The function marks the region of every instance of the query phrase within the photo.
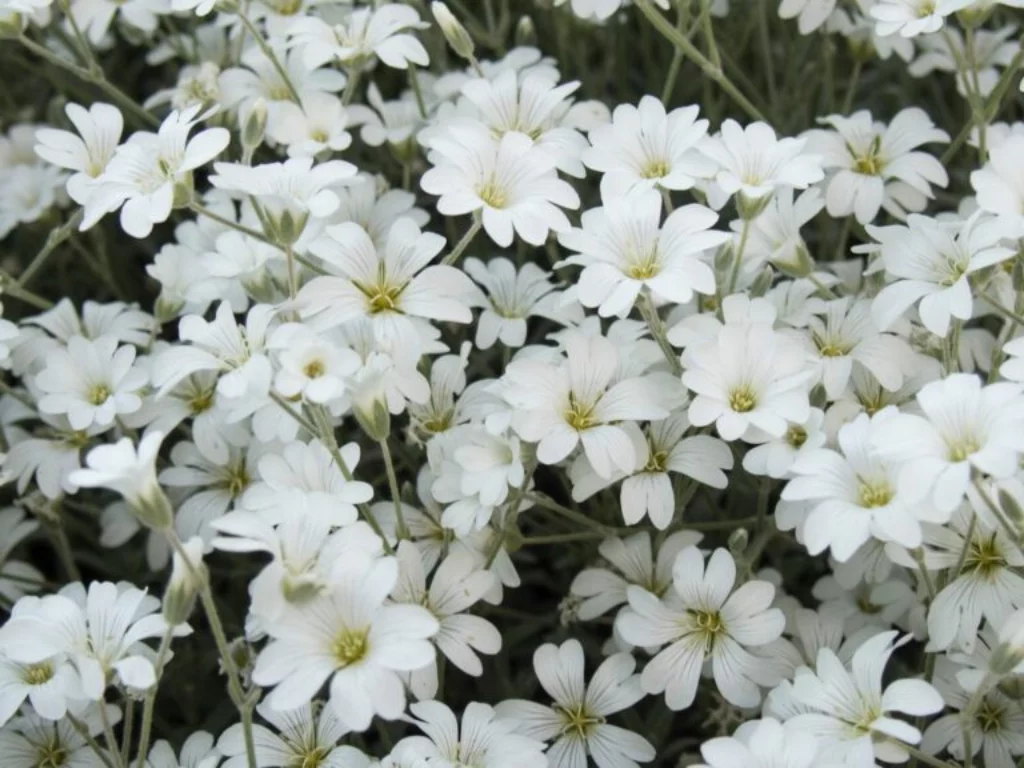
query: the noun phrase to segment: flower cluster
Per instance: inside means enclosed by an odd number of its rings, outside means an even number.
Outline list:
[[[12,82],[0,145],[0,281],[9,317],[0,320],[0,656],[0,765],[16,768],[628,768],[700,764],[716,768],[873,768],[877,763],[1012,768],[1024,757],[1024,126],[995,120],[1020,115],[1018,0],[782,0],[775,13],[724,0],[482,0],[478,3],[294,0],[0,0],[0,57],[52,94]]]

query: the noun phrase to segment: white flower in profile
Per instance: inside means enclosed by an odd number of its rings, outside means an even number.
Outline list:
[[[603,336],[587,336],[574,332],[565,338],[566,360],[556,365],[533,359],[516,360],[509,364],[501,381],[503,396],[515,409],[513,427],[522,440],[537,443],[537,459],[544,464],[555,464],[567,458],[580,442],[596,474],[605,477],[610,476],[614,468],[630,473],[635,465],[635,454],[632,442],[619,423],[628,420],[658,420],[668,416],[663,389],[653,377],[643,376],[614,381],[620,357],[615,343]]]
[[[339,745],[339,741],[350,731],[339,720],[331,707],[322,707],[306,704],[291,710],[278,711],[264,703],[256,706],[256,711],[273,729],[257,722],[252,727],[257,765],[269,767],[274,766],[346,766],[351,764],[344,761],[357,750],[347,745]],[[228,758],[220,768],[248,768],[244,729],[241,723],[236,723],[226,729],[217,740],[216,749]],[[351,762],[352,767],[360,764]]]
[[[37,599],[27,608],[11,618],[0,630],[0,653],[21,664],[39,664],[61,654],[70,658],[80,677],[82,698],[99,702],[107,686],[119,680],[128,687],[143,692],[156,682],[151,649],[142,649],[142,641],[162,636],[167,629],[167,623],[159,611],[160,601],[131,585],[106,582],[91,582],[87,589],[79,582],[67,586],[58,594]],[[174,636],[185,636],[193,631],[186,623],[173,628]]]
[[[551,643],[543,644],[534,651],[533,662],[535,674],[543,689],[554,700],[550,706],[527,700],[517,699],[503,701],[496,706],[497,714],[516,723],[517,732],[540,741],[553,741],[547,752],[550,768],[572,768],[586,764],[588,754],[600,768],[612,768],[650,761],[656,757],[654,747],[644,738],[624,728],[607,723],[608,716],[629,708],[643,697],[639,675],[634,674],[636,660],[629,653],[616,653],[606,658],[594,673],[588,686],[585,675],[585,659],[582,644],[571,638],[559,646]]]
[[[304,63],[310,71],[333,61],[349,66],[356,62],[364,66],[366,61],[375,57],[388,66],[397,69],[405,69],[411,64],[425,67],[430,63],[427,51],[415,36],[408,31],[427,27],[414,8],[399,3],[387,3],[371,8],[356,8],[348,12],[339,23],[329,24],[321,18],[309,15],[297,19],[289,26],[288,35],[292,46],[301,49]]]
[[[873,221],[881,208],[899,220],[905,218],[907,212],[921,211],[932,196],[931,185],[946,187],[949,175],[937,158],[917,149],[920,145],[950,141],[949,135],[937,127],[922,109],[912,107],[901,110],[888,125],[874,121],[869,111],[861,110],[848,117],[834,114],[820,120],[834,129],[809,131],[808,149],[822,155],[829,176],[826,182],[826,208],[830,216],[841,217],[853,214],[859,224],[865,225]]]
[[[550,231],[562,232],[569,229],[570,223],[561,208],[577,209],[580,203],[578,195],[572,186],[559,178],[551,154],[539,147],[525,134],[510,131],[496,141],[487,127],[477,122],[450,123],[444,134],[431,138],[428,158],[434,165],[422,177],[421,186],[427,193],[438,196],[437,210],[445,216],[458,216],[479,211],[484,230],[495,243],[503,247],[511,245],[515,233],[530,245],[543,245]]]
[[[169,526],[173,518],[170,504],[157,481],[155,464],[164,435],[161,431],[150,431],[143,436],[136,447],[130,438],[126,437],[111,445],[100,445],[90,451],[86,458],[86,468],[74,470],[68,480],[81,488],[105,487],[122,495],[131,508],[147,523],[159,528]]]
[[[971,183],[976,195],[979,208],[992,213],[1006,220],[1008,224],[1015,228],[1017,235],[1024,229],[1024,135],[1012,135],[1004,141],[993,147],[989,154],[989,159],[984,167],[971,173]]]
[[[911,38],[921,35],[939,32],[943,28],[946,17],[969,6],[974,0],[905,0],[879,0],[871,6],[870,13],[876,24],[876,34],[883,37],[897,33],[904,38]]]
[[[904,368],[912,353],[908,343],[895,334],[881,332],[873,320],[871,303],[866,300],[853,300],[850,296],[827,302],[821,316],[811,316],[808,325],[810,336],[808,348],[819,363],[821,380],[830,401],[841,397],[847,389],[855,366],[861,366],[870,372],[886,390],[895,391],[902,387],[904,380]]]
[[[291,607],[265,629],[272,640],[259,654],[252,675],[257,685],[276,688],[267,696],[268,705],[277,710],[289,710],[308,703],[329,680],[329,704],[344,725],[354,731],[366,731],[375,715],[392,720],[401,716],[406,708],[405,690],[398,672],[411,672],[427,666],[436,655],[429,639],[440,629],[437,620],[422,606],[385,603],[398,581],[398,562],[392,557],[374,559],[354,553],[339,562],[332,579],[332,590],[297,608]]]
[[[647,694],[665,694],[666,705],[673,710],[685,709],[693,703],[704,664],[709,660],[717,688],[728,703],[741,707],[754,707],[762,700],[759,685],[773,685],[779,682],[774,672],[748,649],[768,645],[781,636],[785,623],[781,610],[770,607],[775,594],[775,588],[767,581],[751,580],[736,588],[736,563],[727,550],[720,548],[713,552],[705,567],[704,555],[695,547],[688,547],[678,555],[673,566],[673,594],[661,599],[642,587],[630,586],[627,590],[629,605],[616,619],[616,627],[626,641],[641,647],[666,646],[644,667],[640,684]]]
[[[583,152],[582,159],[587,167],[605,174],[601,182],[602,192],[614,197],[636,190],[650,189],[685,190],[692,188],[699,180],[712,177],[716,170],[715,164],[697,148],[708,131],[708,120],[698,119],[699,108],[696,104],[678,108],[666,113],[665,105],[654,96],[644,95],[637,106],[622,104],[615,108],[611,123],[596,127],[590,131],[589,138],[592,146]]]
[[[893,711],[918,717],[938,713],[945,706],[942,697],[932,685],[922,680],[907,678],[894,681],[883,690],[882,675],[893,651],[910,639],[909,635],[898,641],[898,631],[888,631],[872,636],[856,650],[848,670],[832,650],[824,647],[819,649],[814,672],[806,667],[797,671],[793,686],[793,695],[798,703],[809,710],[792,718],[793,727],[816,738],[819,746],[819,760],[826,764],[845,764],[849,766],[873,766],[875,760],[902,763],[908,759],[908,752],[899,744],[916,745],[921,741],[921,732],[909,723],[891,716]]]
[[[546,768],[548,761],[544,754],[544,744],[536,739],[515,733],[515,722],[499,717],[490,705],[471,701],[464,710],[460,723],[451,709],[441,702],[432,700],[413,703],[410,707],[413,717],[410,721],[426,735],[405,737],[396,747],[396,752],[405,750],[425,761],[426,765],[438,768],[461,768],[465,766],[484,766],[498,768]]]
[[[782,437],[790,422],[801,423],[810,415],[808,394],[814,375],[805,351],[800,345],[763,323],[749,324],[727,324],[718,328],[716,334],[707,340],[688,346],[683,357],[684,369],[681,382],[696,395],[688,408],[689,420],[697,427],[715,424],[718,434],[726,441],[741,439],[753,427],[771,436]]]
[[[1009,233],[1005,221],[977,212],[965,221],[947,222],[920,215],[909,215],[905,226],[867,227],[868,233],[880,243],[881,263],[887,275],[895,280],[884,287],[873,301],[872,314],[880,329],[885,329],[917,302],[922,323],[929,331],[941,337],[948,336],[952,317],[964,322],[972,317],[974,307],[969,275],[1013,257],[1016,251],[1001,244]]]
[[[899,463],[899,490],[908,500],[922,502],[948,514],[960,503],[970,486],[972,469],[998,479],[1009,478],[1019,470],[1018,457],[1024,450],[1024,388],[1017,384],[1002,382],[985,386],[975,374],[958,373],[925,385],[917,394],[917,403],[924,415],[900,413],[872,436],[873,448],[882,459],[894,466]]]
[[[161,124],[158,133],[136,132],[122,145],[117,148],[102,174],[96,181],[86,206],[81,229],[87,230],[106,214],[121,208],[120,223],[125,232],[133,237],[142,238],[150,235],[153,225],[167,220],[174,206],[185,203],[192,193],[191,172],[210,161],[227,147],[231,134],[222,127],[208,128],[189,138],[192,128],[210,114],[199,114],[202,105],[196,105],[183,111],[173,111]]]
[[[741,724],[731,737],[717,737],[704,742],[700,749],[705,763],[694,768],[810,768],[814,765],[817,752],[817,742],[814,737],[789,723],[782,723],[770,717],[758,720],[751,720]]]
[[[385,245],[378,250],[362,227],[350,222],[327,227],[326,234],[312,242],[311,250],[322,259],[330,273],[314,278],[300,290],[296,302],[302,316],[319,328],[331,328],[361,318],[369,319],[380,350],[392,355],[420,348],[422,343],[415,319],[468,323],[473,318],[468,303],[475,286],[457,267],[430,263],[444,247],[444,237],[424,231],[410,218],[401,218],[391,226]]]
[[[822,158],[807,151],[807,139],[786,137],[779,139],[770,124],[755,122],[743,127],[730,118],[723,122],[719,134],[710,137],[700,144],[699,150],[714,160],[719,167],[714,179],[717,190],[708,190],[714,207],[720,207],[728,197],[736,195],[738,210],[743,218],[753,218],[761,212],[776,189],[782,187],[804,189],[823,178]],[[719,189],[724,194],[724,198],[716,193]]]
[[[95,102],[88,109],[70,101],[64,108],[69,119],[78,131],[78,136],[71,132],[46,127],[37,129],[35,151],[38,156],[55,165],[76,172],[68,179],[66,187],[68,194],[73,200],[83,206],[87,204],[95,187],[95,180],[102,175],[119,144],[123,128],[123,117],[117,107],[101,102]]]
[[[782,490],[783,501],[813,501],[802,531],[802,541],[812,555],[831,548],[832,557],[841,562],[848,560],[860,546],[873,537],[913,549],[922,545],[921,521],[944,523],[949,515],[917,502],[899,488],[897,481],[900,465],[883,457],[878,448],[880,434],[890,432],[890,427],[900,415],[895,408],[887,408],[872,416],[863,413],[838,431],[838,450],[823,448],[802,455],[790,468],[793,477]]]
[[[117,416],[137,411],[142,405],[138,392],[146,383],[146,374],[134,365],[136,352],[134,347],[127,345],[119,347],[116,338],[105,336],[92,341],[80,336],[74,336],[68,340],[66,348],[56,347],[45,355],[45,368],[36,376],[35,383],[43,394],[38,403],[41,412],[52,414],[66,414],[71,427],[76,430],[85,430],[94,424],[101,427],[111,425]]]
[[[648,190],[618,199],[603,197],[603,206],[583,212],[580,228],[574,228],[558,236],[560,244],[574,253],[554,266],[577,265],[583,267],[576,286],[578,299],[586,307],[597,307],[600,316],[627,316],[644,287],[657,299],[677,304],[685,304],[691,300],[695,291],[707,295],[715,293],[715,274],[701,255],[731,239],[728,233],[710,229],[718,219],[717,214],[705,206],[691,204],[676,209],[661,223],[662,197],[656,190]]]
[[[493,655],[501,650],[502,636],[492,623],[467,611],[494,587],[495,577],[490,571],[482,569],[478,559],[467,550],[454,550],[438,565],[432,576],[428,587],[422,554],[413,542],[401,541],[397,550],[400,572],[396,587],[391,596],[395,602],[423,606],[437,619],[440,627],[431,640],[437,648],[456,668],[469,675],[479,678],[484,668],[477,653]],[[438,693],[438,663],[434,660],[426,666],[409,674],[409,686],[417,700],[432,699]]]
[[[507,347],[518,348],[526,342],[528,318],[536,316],[556,320],[558,319],[550,300],[544,302],[545,297],[551,297],[555,287],[550,281],[550,275],[533,262],[528,262],[517,268],[513,262],[504,257],[495,257],[485,263],[475,258],[467,258],[463,264],[463,271],[484,289],[485,293],[478,302],[483,308],[476,325],[475,347],[483,350],[490,349],[497,341]]]
[[[574,579],[570,588],[571,595],[580,600],[576,615],[583,621],[592,620],[627,602],[627,590],[630,585],[640,586],[660,598],[664,596],[672,586],[672,571],[677,554],[687,547],[696,545],[702,540],[702,534],[687,530],[671,533],[658,548],[656,559],[653,553],[650,532],[643,531],[625,538],[609,537],[599,545],[598,551],[608,567],[591,567],[580,571]]]

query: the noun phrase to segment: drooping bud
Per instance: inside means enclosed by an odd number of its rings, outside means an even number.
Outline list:
[[[535,47],[537,42],[537,37],[535,25],[529,16],[523,15],[519,20],[516,25],[514,36],[516,46],[527,47]]]
[[[205,576],[205,566],[202,560],[204,542],[198,535],[183,544],[183,552],[174,552],[171,576],[164,596],[162,610],[165,619],[169,625],[174,626],[185,623],[193,610],[200,585]]]
[[[467,30],[452,13],[444,2],[436,1],[431,4],[432,13],[446,40],[455,53],[465,60],[470,61],[474,59],[475,46]]]
[[[749,288],[751,297],[761,297],[765,295],[771,287],[774,279],[774,273],[770,266],[765,265],[760,271]]]
[[[264,140],[268,116],[268,109],[266,100],[261,97],[255,100],[247,112],[241,120],[241,139],[244,157],[251,162],[252,155]]]
[[[998,644],[991,654],[989,661],[989,669],[992,675],[1000,678],[1015,672],[1024,662],[1024,608],[1012,614],[1003,624],[998,633]]]

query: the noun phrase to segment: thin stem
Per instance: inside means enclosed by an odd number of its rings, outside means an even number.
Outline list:
[[[134,699],[128,698],[125,704],[125,714],[122,726],[122,731],[120,753],[121,763],[126,766],[130,765],[130,756],[131,742],[134,736],[134,728],[136,704]]]
[[[290,100],[301,106],[301,98],[286,69],[272,48],[243,9],[239,8],[237,15],[241,22],[273,67],[288,91]]]
[[[228,688],[231,699],[241,714],[248,768],[257,768],[251,714],[252,704],[249,700],[242,685],[240,673],[231,652],[211,588],[208,574],[205,568],[198,567],[192,561],[176,533],[172,529],[166,533],[167,540],[186,566],[192,578],[197,585],[200,599],[228,680]]]
[[[773,113],[778,102],[778,96],[775,78],[773,59],[771,48],[771,41],[766,0],[757,0],[759,41],[762,55],[762,64],[767,85],[768,101]]]
[[[22,34],[18,39],[26,48],[50,63],[74,75],[78,78],[96,86],[135,118],[140,124],[150,127],[155,127],[159,125],[159,121],[134,100],[107,80],[102,70],[97,67],[93,69],[88,69],[68,61],[55,54],[44,46],[39,44]]]
[[[649,293],[645,288],[638,298],[638,307],[654,339],[657,343],[665,358],[673,375],[681,375],[682,369],[679,355],[668,340],[666,326],[660,317]]]
[[[850,114],[855,99],[861,73],[863,66],[863,61],[858,57],[855,61],[848,86],[841,109],[841,114],[846,115]]]
[[[721,68],[717,67],[700,52],[686,36],[673,27],[662,14],[651,5],[649,0],[635,0],[635,4],[660,34],[675,46],[687,58],[694,62],[706,76],[715,82],[751,117],[756,120],[765,120],[764,116],[732,82],[724,73]]]
[[[479,232],[482,227],[482,222],[479,217],[474,216],[473,221],[470,227],[454,247],[443,259],[441,263],[446,266],[451,266],[457,261]]]
[[[354,68],[347,71],[348,80],[343,95],[342,100],[343,106],[347,106],[351,104],[354,98],[362,77],[361,69]]]
[[[73,232],[81,223],[83,216],[83,209],[79,208],[62,226],[51,231],[39,252],[19,275],[15,285],[20,288],[25,286],[42,266],[57,247],[70,237]]]
[[[188,208],[198,215],[204,216],[222,225],[226,226],[255,239],[284,251],[284,248],[274,242],[263,233],[231,220],[215,212],[195,201],[190,201]]]
[[[390,490],[393,500],[396,517],[396,537],[400,540],[409,538],[409,532],[405,524],[399,487],[388,439],[384,438],[378,442],[383,458]]]
[[[977,295],[1001,315],[1005,318],[1013,322],[1020,324],[1024,324],[1024,317],[1009,310],[1004,307],[993,297],[981,290]]]
[[[535,492],[526,494],[527,498],[539,506],[584,526],[605,536],[614,535],[618,532],[616,528],[605,525],[583,514],[562,505],[545,495]]]
[[[523,546],[544,545],[601,539],[605,538],[605,534],[595,531],[582,531],[581,532],[558,534],[542,535],[527,537],[523,537]]]
[[[104,741],[113,763],[120,768],[124,768],[124,766],[108,713],[103,701],[101,701],[98,706],[98,710],[103,729]]]
[[[831,299],[835,299],[838,298],[837,294],[828,286],[821,281],[813,272],[812,272],[807,275],[807,279],[821,292]]]
[[[289,295],[290,299],[295,299],[298,292],[298,279],[295,264],[295,257],[292,244],[285,245],[285,253],[287,269]]]
[[[1024,552],[1024,548],[1021,547],[1021,542],[1020,533],[1005,516],[1002,510],[999,506],[976,478],[973,483],[975,489],[997,520],[1009,539],[1017,546],[1018,550]]]
[[[67,578],[72,582],[82,582],[82,576],[74,557],[64,526],[59,522],[47,526],[53,544]]]
[[[114,768],[111,758],[91,734],[87,726],[81,721],[69,713],[65,714],[72,727],[82,738],[106,768]],[[105,708],[105,702],[99,702],[100,709]]]
[[[143,707],[143,714],[137,755],[136,768],[145,768],[149,748],[155,702],[158,688],[167,659],[173,635],[173,627],[168,626],[161,639],[154,664],[156,680],[151,688],[146,692]]]
[[[701,0],[700,21],[702,32],[707,46],[711,64],[718,69],[722,68],[721,60],[714,34],[710,10],[710,0]]]
[[[751,219],[744,219],[743,221],[739,245],[736,250],[736,255],[732,267],[725,296],[731,295],[735,291],[744,254],[747,244],[751,227]]]
[[[408,76],[411,88],[413,92],[421,119],[426,119],[428,115],[419,79],[417,73],[417,69],[415,65],[410,63],[408,66]]]
[[[0,290],[3,294],[20,300],[40,310],[46,311],[53,308],[54,304],[53,302],[21,286],[18,281],[6,272],[0,269]]]

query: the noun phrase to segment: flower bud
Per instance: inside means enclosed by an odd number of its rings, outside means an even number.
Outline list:
[[[1017,534],[1019,541],[1024,541],[1024,511],[1015,496],[1005,489],[999,489],[998,494],[999,505],[1008,518],[1010,523]]]
[[[182,545],[183,552],[175,552],[173,557],[172,572],[164,597],[162,611],[165,619],[171,627],[185,623],[192,612],[200,584],[205,575],[205,566],[202,561],[203,541],[199,536],[195,536]]]
[[[713,264],[716,274],[721,275],[728,275],[735,257],[734,254],[734,246],[732,242],[728,242],[718,249],[714,256]]]
[[[514,36],[516,46],[531,47],[535,47],[537,42],[537,37],[535,25],[529,16],[523,15],[519,20],[516,25]]]
[[[0,12],[0,39],[11,39],[18,38],[27,27],[27,20],[22,14],[15,12]]]
[[[787,258],[783,259],[779,258],[772,259],[771,263],[781,271],[784,275],[797,279],[805,277],[813,272],[815,264],[805,245],[801,244],[798,247],[794,248]]]
[[[245,156],[251,158],[252,153],[261,145],[264,139],[268,116],[267,101],[260,96],[252,105],[242,120],[241,141]]]
[[[280,246],[285,247],[293,245],[299,238],[304,230],[309,218],[308,212],[299,212],[287,208],[275,213],[266,211],[265,227],[268,237]]]
[[[432,13],[446,40],[455,53],[464,59],[471,61],[474,57],[475,46],[467,30],[452,13],[444,2],[436,1],[431,4]]]
[[[1012,614],[1003,624],[998,634],[999,643],[993,651],[989,660],[989,669],[993,676],[1002,677],[1014,672],[1024,661],[1024,608]]]
[[[352,409],[360,426],[367,435],[377,443],[387,439],[390,434],[390,414],[385,403],[379,400],[373,400],[372,402],[361,407],[357,405]]]
[[[749,543],[749,534],[746,528],[739,528],[732,531],[727,540],[727,544],[729,551],[736,559],[740,559],[746,551]]]
[[[770,266],[765,265],[760,271],[754,280],[750,287],[750,297],[761,297],[765,295],[771,287],[774,279],[774,273]]]
[[[758,197],[749,197],[741,191],[736,194],[736,206],[738,214],[743,221],[749,221],[755,219],[763,212],[770,202],[773,196],[771,193]]]
[[[167,531],[173,526],[174,519],[173,508],[169,500],[161,487],[154,483],[147,488],[144,492],[132,497],[125,497],[133,513],[144,525],[156,531]]]

